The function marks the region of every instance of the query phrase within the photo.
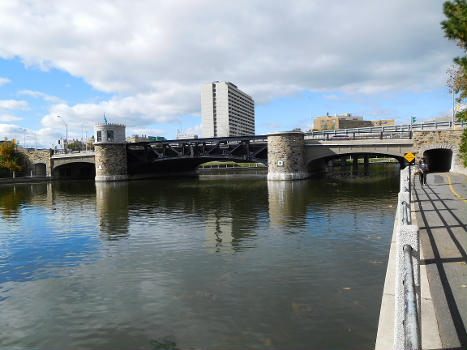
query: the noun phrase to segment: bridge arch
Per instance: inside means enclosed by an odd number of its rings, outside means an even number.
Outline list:
[[[96,173],[95,166],[94,162],[84,161],[78,162],[69,162],[58,165],[54,167],[52,173],[52,177],[56,179],[94,179]]]
[[[37,163],[33,163],[33,172],[34,176],[41,177],[46,177],[47,175],[47,167],[46,163],[42,162],[35,162]]]
[[[337,159],[352,156],[352,158],[359,157],[357,158],[362,158],[366,156],[370,158],[374,158],[379,157],[396,159],[399,163],[401,167],[405,166],[405,161],[403,156],[389,153],[378,152],[362,151],[347,151],[349,152],[335,153],[329,153],[325,155],[323,154],[319,157],[308,158],[306,162],[306,166],[310,172],[318,171],[325,168],[328,164],[328,162]]]
[[[436,172],[438,171],[447,172],[454,168],[456,163],[457,157],[457,147],[450,144],[441,143],[437,144],[431,144],[421,148],[419,152],[420,157],[418,158],[424,157],[428,165],[430,171]]]

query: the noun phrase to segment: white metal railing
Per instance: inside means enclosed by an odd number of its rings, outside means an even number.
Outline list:
[[[398,195],[398,202],[396,218],[396,268],[395,301],[394,340],[393,350],[419,350],[421,341],[420,338],[420,282],[419,249],[419,231],[418,226],[412,225],[411,198],[410,194],[412,177],[410,166],[400,171],[400,191]]]
[[[313,131],[305,133],[305,139],[312,139],[331,140],[340,138],[343,139],[350,138],[348,139],[356,138],[354,139],[363,138],[412,138],[412,131],[436,130],[449,129],[465,128],[467,124],[466,122],[459,122],[445,121],[443,122],[429,122],[410,124],[387,126],[378,126],[331,130]]]

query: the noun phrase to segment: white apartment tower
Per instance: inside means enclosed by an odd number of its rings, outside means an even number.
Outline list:
[[[233,83],[215,81],[215,82],[202,85],[201,96],[202,128],[202,138],[239,136],[255,134],[254,109],[254,102],[252,98],[240,90]]]

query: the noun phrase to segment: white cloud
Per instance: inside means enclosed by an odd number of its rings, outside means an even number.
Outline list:
[[[193,126],[193,127],[180,130],[180,134],[184,135],[188,135],[192,136],[196,135],[200,137],[201,137],[202,133],[202,127],[200,123],[199,125]]]
[[[0,122],[9,122],[22,120],[23,118],[8,114],[0,114]]]
[[[27,101],[21,100],[15,100],[9,99],[11,100],[0,100],[0,110],[26,110],[28,109],[28,105]]]
[[[10,82],[11,82],[11,80],[7,78],[4,78],[0,77],[0,86],[4,85]]]
[[[56,103],[63,102],[61,99],[55,96],[46,94],[42,92],[38,91],[26,90],[21,90],[17,92],[20,95],[25,95],[30,96],[36,98],[40,97],[41,98],[45,101],[47,102]]]
[[[166,132],[165,131],[160,129],[146,128],[127,128],[126,131],[126,135],[129,136],[135,135],[142,136],[140,135],[153,136],[164,136]]]
[[[0,57],[20,56],[26,64],[38,65],[44,69],[55,67],[81,77],[98,89],[108,92],[135,93],[160,92],[164,87],[161,82],[177,82],[189,84],[198,91],[200,83],[213,80],[232,80],[252,92],[268,90],[271,98],[292,86],[298,89],[351,89],[355,86],[366,92],[380,91],[403,85],[407,88],[431,88],[440,84],[440,79],[431,80],[433,73],[441,73],[445,65],[449,64],[457,48],[443,37],[439,23],[442,18],[442,1],[407,1],[376,2],[369,0],[333,3],[324,0],[283,2],[246,0],[232,2],[176,0],[168,2],[156,1],[121,2],[84,0],[79,2],[68,0],[19,2],[4,0],[0,5]]]
[[[212,0],[181,0],[165,1],[141,0],[136,2],[118,1],[70,0],[28,1],[2,0],[0,6],[0,58],[20,57],[26,65],[34,65],[43,69],[56,68],[82,78],[96,89],[116,95],[111,100],[95,103],[82,103],[71,106],[64,103],[55,104],[41,122],[46,128],[59,128],[55,115],[62,115],[73,128],[100,120],[105,112],[111,121],[124,122],[130,127],[144,128],[149,124],[176,121],[182,113],[199,113],[201,83],[217,80],[230,80],[251,95],[258,104],[305,90],[371,94],[393,90],[428,91],[444,86],[444,73],[454,57],[461,54],[460,49],[444,38],[439,23],[443,19],[442,0],[414,0],[330,2],[326,0],[265,1],[255,0],[220,1]]]
[[[63,103],[50,106],[49,112],[42,120],[42,124],[46,127],[55,127],[57,123],[57,114],[65,119],[68,124],[69,128],[75,128],[79,129],[83,125],[92,126],[95,122],[102,121],[105,113],[108,122],[121,123],[125,124],[129,127],[142,127],[157,123],[162,123],[177,122],[182,114],[191,113],[198,110],[199,106],[199,94],[192,91],[191,87],[176,86],[172,88],[167,85],[167,89],[160,93],[138,94],[126,97],[115,97],[111,99],[97,103],[84,103],[71,106]]]

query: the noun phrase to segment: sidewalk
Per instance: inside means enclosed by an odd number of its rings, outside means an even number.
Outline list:
[[[423,257],[420,264],[425,268],[439,330],[442,345],[442,349],[467,349],[467,253],[467,176],[445,173],[428,174],[428,186],[421,186],[417,177],[414,178],[413,195],[412,199],[420,232],[420,241]]]

